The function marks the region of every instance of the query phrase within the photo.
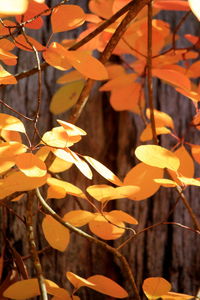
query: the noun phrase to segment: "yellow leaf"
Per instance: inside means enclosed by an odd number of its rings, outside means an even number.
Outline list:
[[[0,14],[3,15],[19,15],[24,14],[28,7],[29,0],[7,0],[5,1],[0,1]]]
[[[84,81],[82,80],[78,81],[75,81],[67,84],[59,88],[53,96],[51,100],[50,107],[50,111],[54,114],[60,114],[70,109],[77,101],[80,95],[84,85]]]
[[[155,109],[154,110],[154,115],[156,126],[157,127],[161,127],[166,126],[172,129],[174,129],[174,123],[172,118],[167,114],[165,112],[159,111]],[[148,107],[146,110],[146,115],[149,120],[150,118],[150,110]]]
[[[76,227],[81,227],[85,225],[91,221],[95,216],[94,214],[88,211],[82,210],[72,210],[64,215],[63,219],[66,223],[67,222]]]
[[[132,224],[138,224],[138,221],[130,215],[124,212],[125,211],[117,210],[113,210],[109,212],[108,215],[114,218],[119,221]]]
[[[175,181],[168,179],[162,178],[164,179],[154,179],[155,182],[160,184],[161,186],[166,187],[173,187],[177,186],[177,183]]]
[[[8,142],[11,141],[15,141],[21,143],[22,143],[22,139],[20,133],[16,131],[12,131],[1,129],[0,135],[2,136],[4,140]]]
[[[87,279],[89,282],[94,284],[94,286],[89,286],[90,288],[99,292],[111,296],[109,297],[122,298],[128,297],[128,294],[125,289],[124,289],[114,281],[109,278],[106,277],[101,275],[95,275],[88,278]]]
[[[55,33],[64,31],[71,30],[80,26],[85,22],[86,15],[85,14],[81,7],[77,5],[61,5],[53,10],[51,17],[51,21],[53,33]]]
[[[109,181],[117,185],[121,186],[122,184],[121,180],[111,171],[101,163],[93,158],[88,156],[84,156],[84,157],[89,164],[103,177]]]
[[[82,74],[86,77],[96,80],[103,80],[108,79],[108,74],[106,69],[104,65],[98,60],[94,57],[92,56],[86,51],[81,50],[69,51],[65,50],[68,52],[66,54],[68,62],[76,69]]]
[[[16,300],[21,300],[34,297],[40,295],[40,291],[39,288],[38,279],[34,278],[30,279],[29,279],[16,282],[10,285],[3,293],[4,297],[10,298]],[[57,293],[57,289],[58,291],[60,289],[58,285],[53,282],[49,280],[45,279],[44,281],[46,286],[47,292],[48,294],[52,294],[53,295]],[[70,300],[70,298],[66,298],[66,300]]]
[[[70,234],[68,229],[66,228],[52,217],[53,216],[48,215],[47,214],[43,220],[42,225],[43,232],[45,236],[46,239],[52,248],[56,249],[63,252],[65,251],[69,243],[70,238]]]
[[[200,186],[200,180],[198,179],[193,178],[189,178],[181,176],[176,177],[183,183],[183,184],[188,185]]]
[[[89,222],[89,227],[92,232],[96,235],[102,239],[109,240],[113,240],[117,239],[121,237],[125,231],[125,226],[123,222],[119,221],[114,217],[109,215],[108,213],[104,213],[104,216],[98,213],[94,214],[96,215],[94,219]],[[106,220],[108,220],[112,223],[110,223]]]
[[[152,140],[153,138],[151,124],[147,124],[146,128],[143,130],[140,136],[140,140],[143,142],[145,141]],[[170,134],[171,132],[168,128],[164,127],[158,127],[154,128],[156,129],[156,135],[166,134]]]
[[[162,298],[164,300],[187,300],[192,299],[195,297],[193,296],[180,293],[170,292],[169,292],[165,295],[162,295],[161,299]]]
[[[70,71],[67,73],[63,75],[57,79],[57,83],[60,84],[70,83],[76,81],[80,81],[78,80],[84,79],[84,77],[81,73],[76,70],[71,70],[73,71]]]
[[[32,177],[43,177],[45,176],[47,172],[45,163],[41,160],[35,155],[31,153],[24,153],[19,155],[15,158],[15,162],[17,166],[20,170],[22,172],[27,176]]]
[[[161,297],[163,295],[167,293],[171,290],[171,285],[168,281],[161,277],[151,277],[144,280],[143,285],[142,287],[144,292],[148,299],[157,299]]]
[[[67,278],[71,283],[74,287],[76,289],[77,289],[83,286],[88,286],[86,287],[95,286],[93,285],[95,284],[91,283],[85,279],[71,272],[67,272],[66,275]]]
[[[128,198],[136,201],[143,200],[155,194],[160,187],[160,184],[156,183],[154,179],[163,177],[163,169],[162,169],[155,167],[150,166],[143,163],[139,163],[129,171],[126,175],[124,179],[124,184],[127,185],[132,185],[137,186],[141,189],[140,190],[132,195],[129,195]]]
[[[200,4],[199,0],[188,0],[188,1],[190,8],[199,21],[200,21]]]
[[[66,131],[69,136],[85,135],[87,134],[84,130],[80,128],[73,124],[66,122],[62,120],[58,120],[57,118],[57,121]]]
[[[71,195],[85,199],[87,199],[87,198],[84,193],[83,193],[81,189],[80,189],[76,186],[68,182],[54,178],[51,177],[47,179],[47,184],[51,187],[55,187],[55,188],[59,187],[64,189],[65,190],[65,194],[67,194]]]
[[[0,128],[3,128],[5,130],[16,131],[24,133],[26,133],[25,127],[24,126],[22,122],[17,118],[10,115],[5,114],[1,113],[0,114]]]
[[[17,82],[16,78],[10,73],[8,72],[1,66],[0,69],[0,84],[5,84],[3,85],[12,84],[16,84]]]
[[[180,165],[180,161],[178,157],[175,154],[168,150],[163,147],[155,145],[140,145],[142,146],[137,147],[135,151],[135,154],[137,158],[148,165],[160,168],[166,168],[177,171]]]

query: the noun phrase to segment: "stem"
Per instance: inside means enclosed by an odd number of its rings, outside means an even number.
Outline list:
[[[157,140],[156,129],[154,114],[153,94],[152,75],[152,0],[148,3],[148,44],[147,63],[147,74],[148,94],[148,99],[150,111],[150,116],[152,135],[154,144],[156,145],[158,144]]]
[[[33,209],[34,195],[34,191],[30,191],[27,193],[27,197],[26,216],[26,227],[28,239],[29,246],[29,250],[33,263],[36,274],[37,277],[42,300],[48,300],[46,288],[43,275],[42,273],[42,269],[39,258],[36,246],[33,228]]]
[[[38,188],[36,188],[36,193],[40,202],[44,209],[56,220],[65,227],[71,231],[74,232],[80,236],[84,237],[92,243],[102,247],[105,250],[111,253],[120,260],[124,271],[127,273],[127,276],[132,286],[135,297],[133,299],[137,300],[141,300],[138,289],[136,285],[134,277],[131,269],[125,257],[115,248],[110,246],[106,243],[100,240],[99,240],[85,232],[71,225],[71,224],[64,221],[47,203],[42,196]]]

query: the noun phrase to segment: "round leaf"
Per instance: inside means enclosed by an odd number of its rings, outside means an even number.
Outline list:
[[[161,277],[152,277],[144,280],[143,285],[142,287],[144,292],[148,299],[155,299],[159,298],[163,295],[167,293],[171,290],[171,285],[168,281]]]
[[[45,163],[41,160],[35,155],[31,153],[24,153],[19,155],[15,158],[15,162],[17,166],[26,176],[33,177],[41,177],[45,176],[47,172]]]

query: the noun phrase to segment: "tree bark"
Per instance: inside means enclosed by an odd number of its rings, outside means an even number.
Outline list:
[[[162,225],[149,230],[135,238],[123,248],[122,252],[126,257],[132,269],[139,287],[141,289],[142,282],[146,277],[161,276],[172,282],[173,291],[196,294],[199,287],[199,277],[200,255],[198,250],[200,246],[199,237],[196,233],[171,225]],[[128,170],[135,165],[134,150],[139,143],[139,136],[143,127],[141,120],[130,112],[116,112],[110,107],[107,94],[103,93],[99,94],[96,86],[92,93],[90,99],[77,124],[89,134],[78,144],[76,149],[80,154],[90,155],[104,164],[123,179]],[[130,299],[134,299],[130,285],[124,275],[119,262],[110,254],[91,244],[86,240],[72,233],[70,245],[64,254],[51,249],[40,255],[45,277],[52,280],[64,287],[71,288],[64,274],[68,271],[73,272],[80,276],[87,277],[96,274],[101,274],[112,278],[127,289],[130,293]],[[143,201],[137,202],[125,199],[112,201],[112,208],[122,209],[135,217],[139,222],[139,226],[134,228],[138,231],[148,226],[164,220],[174,205],[178,196],[172,189],[161,188],[155,196]],[[194,113],[191,103],[175,92],[175,90],[157,80],[154,84],[155,91],[154,96],[155,107],[171,115],[175,121],[177,132],[183,136],[187,130],[187,140],[192,143],[199,143],[198,133],[191,128],[187,129]],[[37,90],[37,74],[19,81],[16,86],[6,87],[2,93],[2,98],[17,110],[31,117],[35,111]],[[52,116],[48,111],[49,104],[52,96],[58,87],[56,82],[59,72],[49,66],[43,73],[43,80],[42,103],[39,126],[41,134],[56,125],[56,117],[67,121],[69,113],[65,113],[59,116]],[[19,253],[23,256],[28,255],[27,243],[25,229],[17,218],[10,214],[7,220],[7,237]],[[73,167],[65,175],[65,179],[81,188],[85,189],[88,185],[106,183],[99,175],[94,172],[94,177],[91,182]],[[68,196],[63,200],[52,200],[52,207],[61,215],[73,209],[79,209],[79,205],[73,197]],[[170,220],[184,224],[192,227],[192,222],[182,202],[180,200]],[[48,245],[41,231],[41,221],[43,217],[35,207],[35,229],[38,246],[40,250]],[[20,56],[20,62],[16,67],[15,72],[20,72],[25,69],[29,69],[36,65],[33,54],[23,52],[23,57]],[[192,188],[187,190],[186,194],[191,206],[198,216],[200,209],[198,188]],[[103,299],[110,298],[82,287],[80,294],[82,300]],[[25,214],[25,200],[12,204],[12,207],[22,218]],[[36,38],[46,40],[49,35],[49,28],[47,23],[42,30],[34,32]],[[194,19],[187,26],[183,26],[182,32],[185,28],[189,34],[197,34]],[[166,147],[170,147],[174,145],[172,140],[163,136],[159,142]],[[177,15],[173,12],[169,16],[163,13],[164,17],[174,25]],[[26,260],[30,274],[33,275],[33,268],[30,261]],[[118,241],[108,243],[112,245],[118,245],[125,240],[125,236]],[[89,209],[88,204],[81,200],[81,204],[85,209]],[[25,123],[29,131],[33,130],[27,120]],[[2,106],[1,112],[11,113]],[[75,1],[73,2],[82,5],[83,1]],[[66,38],[66,34],[61,36]]]

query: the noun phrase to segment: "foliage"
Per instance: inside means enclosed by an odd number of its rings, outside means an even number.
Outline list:
[[[26,226],[30,251],[34,264],[36,278],[29,278],[19,271],[20,280],[3,289],[3,296],[10,299],[21,299],[30,298],[41,294],[42,299],[47,299],[47,293],[53,296],[53,300],[80,299],[75,293],[84,286],[115,298],[128,298],[127,291],[112,280],[102,275],[95,275],[85,279],[67,270],[66,277],[74,287],[72,294],[48,279],[44,279],[34,239],[33,224],[33,203],[37,200],[43,208],[37,212],[45,215],[41,225],[45,238],[51,247],[63,252],[70,246],[70,232],[72,231],[111,252],[122,262],[123,271],[128,273],[128,279],[133,289],[135,299],[141,299],[130,267],[119,250],[140,232],[136,230],[138,222],[132,215],[120,210],[108,210],[108,201],[126,198],[133,201],[145,200],[156,193],[161,186],[176,188],[193,221],[194,229],[177,223],[178,226],[200,233],[199,223],[183,192],[190,185],[200,186],[200,178],[194,178],[195,162],[200,164],[200,146],[192,144],[177,136],[174,121],[167,113],[154,109],[152,95],[152,77],[164,81],[186,97],[196,109],[196,114],[191,123],[199,131],[199,115],[198,104],[200,93],[200,87],[195,81],[199,76],[200,61],[194,61],[198,56],[199,38],[188,33],[184,36],[192,45],[186,48],[177,48],[176,44],[179,37],[177,32],[191,10],[200,20],[200,5],[198,0],[178,1],[155,0],[153,4],[147,0],[134,1],[126,0],[89,0],[90,13],[86,14],[81,7],[62,1],[57,5],[49,7],[41,0],[9,0],[0,2],[0,36],[0,58],[2,62],[0,73],[0,85],[12,85],[22,78],[38,73],[37,110],[33,118],[29,118],[8,105],[5,101],[1,100],[1,104],[5,106],[20,118],[0,112],[0,148],[1,186],[0,195],[2,210],[10,201],[23,201],[27,212],[26,221],[17,216]],[[110,92],[110,103],[114,110],[119,111],[127,110],[141,116],[145,123],[145,128],[140,135],[140,141],[149,143],[138,146],[135,151],[135,156],[141,161],[135,166],[121,179],[95,158],[75,152],[71,147],[82,139],[87,132],[73,124],[79,117],[95,80],[105,80],[99,90]],[[66,73],[57,79],[57,83],[62,85],[51,98],[50,111],[56,115],[72,108],[70,123],[57,119],[58,125],[41,136],[37,128],[42,98],[42,85],[41,72],[47,65]],[[171,283],[160,277],[144,279],[143,290],[148,299],[191,299],[193,296],[171,292]],[[66,198],[68,194],[91,204],[91,211],[81,210],[73,210],[60,217],[48,204],[48,199]],[[110,183],[91,185],[84,190],[62,179],[62,172],[67,171],[74,164],[81,173],[92,180],[94,170]],[[10,52],[16,48],[25,51],[31,51],[37,62],[37,68],[15,76],[7,71],[7,66],[19,64],[18,56]],[[178,10],[187,12],[176,31],[172,33],[168,23],[154,17],[161,10]],[[26,33],[26,29],[40,30],[44,23],[44,17],[50,19],[52,30],[51,38],[43,44]],[[87,27],[76,40],[64,40],[59,43],[53,40],[57,33],[74,29],[87,22]],[[158,145],[157,135],[169,135],[175,139],[174,148],[170,150]],[[103,240],[113,240],[118,239],[130,229],[133,235],[118,248],[111,247]],[[33,126],[33,131],[29,134],[21,119],[27,119]],[[120,58],[122,64],[114,64],[108,59],[114,54]],[[19,270],[25,269],[23,260],[18,254],[17,262],[20,266]],[[147,78],[148,105],[145,104],[145,82]],[[47,188],[46,199],[41,195],[40,186]],[[99,60],[91,54],[97,49],[101,54]],[[88,225],[87,233],[79,228]],[[127,227],[125,223],[134,225],[134,229]],[[2,252],[1,263],[4,266],[4,257]],[[129,59],[123,54],[129,54]],[[10,209],[10,213],[16,213]]]

